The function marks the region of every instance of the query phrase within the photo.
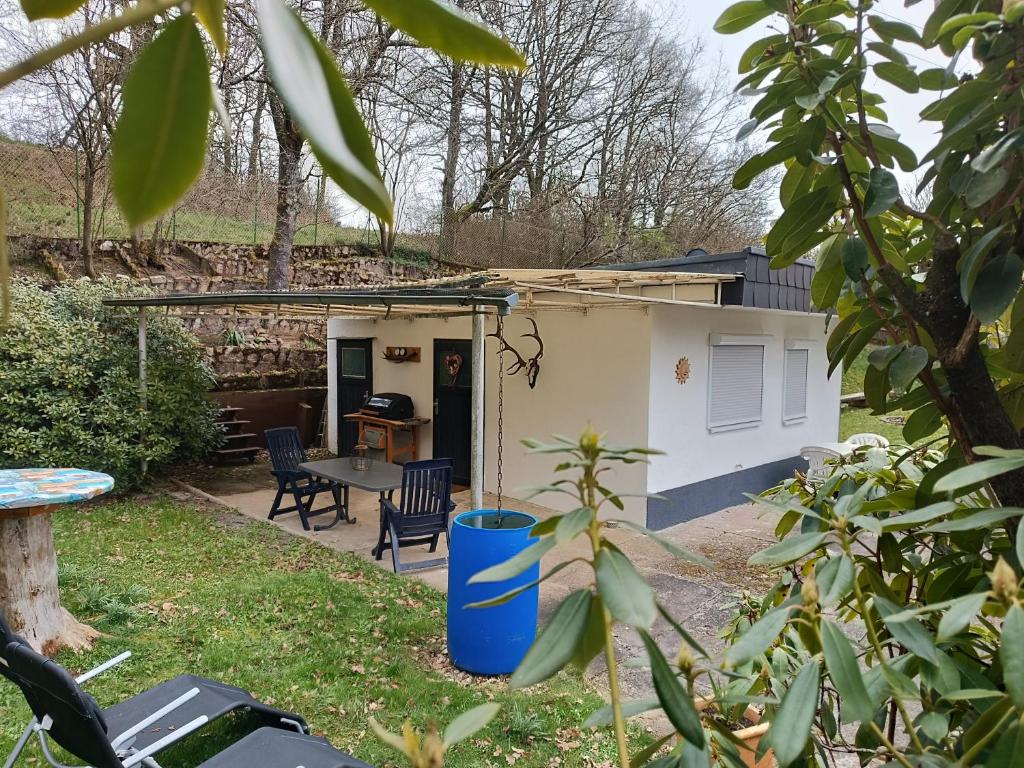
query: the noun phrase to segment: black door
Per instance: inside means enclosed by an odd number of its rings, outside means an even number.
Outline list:
[[[373,364],[371,339],[342,339],[337,341],[338,413],[339,455],[353,455],[358,436],[358,425],[354,422],[344,420],[344,415],[358,411],[362,406],[368,396],[373,393]]]
[[[453,482],[463,485],[470,483],[472,398],[472,345],[470,340],[435,340],[433,354],[433,393],[434,397],[433,438],[433,456],[437,458],[452,458],[454,463]]]

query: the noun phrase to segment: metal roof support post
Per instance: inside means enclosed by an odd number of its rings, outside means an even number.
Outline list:
[[[485,325],[486,313],[484,307],[474,304],[472,319],[472,411],[471,434],[471,500],[473,510],[483,509],[484,458],[485,376],[484,376],[486,352],[485,337],[486,332]]]
[[[147,409],[147,308],[141,305],[138,309],[138,338],[139,370],[138,374],[139,384],[140,410],[144,417]],[[148,469],[148,461],[144,454],[141,460],[141,471],[144,476]],[[144,438],[140,434],[140,439]]]

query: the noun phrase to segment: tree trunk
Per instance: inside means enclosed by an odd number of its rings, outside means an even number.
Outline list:
[[[63,647],[79,650],[88,649],[99,633],[78,621],[60,605],[57,575],[57,566],[49,508],[24,509],[26,516],[0,516],[0,608],[14,631],[21,635],[40,653],[51,655]]]
[[[462,114],[466,88],[465,65],[455,62],[452,66],[452,82],[446,138],[446,150],[443,167],[440,234],[439,239],[439,256],[443,259],[455,257],[455,246],[459,221],[454,208],[455,192],[459,157],[461,149]]]
[[[83,181],[81,247],[84,273],[91,279],[96,279],[97,276],[93,260],[93,249],[94,245],[93,232],[93,220],[95,185],[95,174],[87,170]]]
[[[290,268],[301,185],[300,165],[303,140],[296,125],[276,94],[271,94],[269,100],[278,141],[278,166],[277,201],[274,232],[268,252],[268,270],[267,287],[272,290],[286,290],[289,286]]]

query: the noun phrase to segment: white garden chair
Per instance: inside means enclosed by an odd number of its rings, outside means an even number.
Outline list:
[[[828,448],[812,445],[801,448],[800,453],[801,457],[808,461],[808,468],[806,475],[808,482],[815,484],[823,483],[829,477],[833,470],[835,461],[842,458],[842,453]],[[829,461],[833,461],[833,465],[829,465]]]
[[[891,444],[886,438],[880,435],[872,433],[857,433],[847,438],[845,442],[851,445],[858,446],[869,446],[883,448],[888,448]]]

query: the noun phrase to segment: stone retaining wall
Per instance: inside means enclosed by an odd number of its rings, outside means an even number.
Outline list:
[[[323,319],[279,319],[271,315],[241,317],[209,307],[201,314],[185,314],[183,324],[201,340],[221,390],[249,390],[282,387],[324,386],[326,379],[325,325]],[[93,261],[99,274],[128,276],[151,286],[157,293],[196,293],[239,290],[264,287],[267,273],[267,247],[219,243],[168,241],[154,255],[146,242],[140,258],[130,240],[105,240],[97,243]],[[430,260],[420,265],[381,259],[371,248],[361,245],[294,246],[292,262],[292,287],[299,289],[336,286],[371,286],[438,278],[459,274],[463,268]],[[78,240],[14,235],[9,239],[15,272],[33,274],[58,281],[81,275],[81,248]],[[224,343],[230,331],[239,331],[246,343],[230,347]]]

